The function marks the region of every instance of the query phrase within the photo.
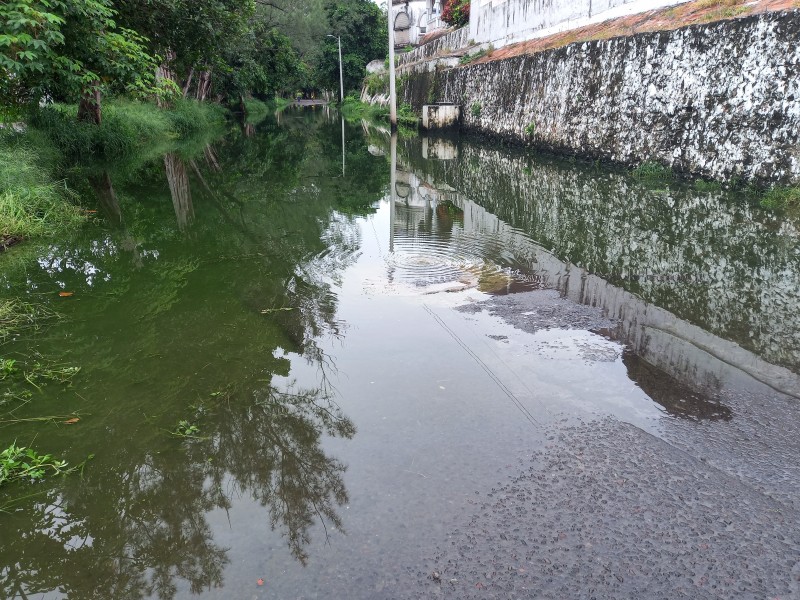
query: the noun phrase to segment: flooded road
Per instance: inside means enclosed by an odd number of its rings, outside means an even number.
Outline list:
[[[403,138],[396,145],[396,169],[390,174],[391,143],[379,127],[355,123],[343,125],[336,115],[320,108],[284,112],[211,144],[196,144],[142,164],[74,171],[74,185],[97,197],[98,221],[72,239],[16,249],[2,258],[1,295],[31,301],[61,314],[34,334],[3,342],[0,353],[21,363],[81,367],[69,384],[4,378],[0,422],[2,447],[16,440],[77,463],[94,454],[81,475],[0,490],[0,598],[800,598],[800,310],[800,252],[796,220],[752,206],[743,196],[673,183],[648,186],[627,174],[463,141]],[[64,416],[50,421],[23,421],[50,415]]]

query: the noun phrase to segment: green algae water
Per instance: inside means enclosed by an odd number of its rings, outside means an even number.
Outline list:
[[[355,598],[468,597],[491,586],[497,548],[473,543],[481,569],[443,577],[442,550],[457,532],[483,531],[473,518],[496,486],[519,472],[562,424],[616,418],[701,459],[786,507],[796,507],[800,485],[798,442],[792,432],[798,417],[800,355],[798,222],[758,208],[733,193],[695,191],[675,182],[653,189],[625,174],[458,140],[401,138],[393,178],[390,174],[391,139],[369,123],[344,123],[329,109],[284,111],[208,144],[186,147],[139,165],[82,166],[71,173],[74,186],[96,200],[96,218],[75,237],[17,248],[1,257],[0,294],[53,313],[39,329],[2,342],[0,357],[15,360],[16,373],[0,380],[0,448],[16,442],[86,466],[66,477],[0,488],[0,598]],[[768,427],[775,453],[743,450],[749,428]],[[541,557],[530,556],[512,568],[519,579],[536,572]],[[547,588],[504,582],[495,598]],[[66,381],[35,375],[45,369],[81,369]],[[500,525],[510,531],[526,526],[524,510]],[[762,591],[775,595],[789,583],[766,581]],[[779,562],[791,559],[778,548],[768,547]],[[736,539],[719,552],[736,553]]]

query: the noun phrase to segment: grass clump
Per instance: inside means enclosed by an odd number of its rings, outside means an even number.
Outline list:
[[[20,135],[10,136],[0,136],[0,249],[22,239],[58,234],[78,227],[86,221],[86,215],[74,202],[74,194],[67,189],[64,183],[54,181],[50,174],[52,168],[43,157],[44,152],[39,152]]]
[[[701,179],[697,179],[694,183],[694,189],[699,192],[703,193],[708,192],[713,192],[720,191],[722,188],[721,183],[717,181],[708,181]]]
[[[651,161],[645,161],[635,168],[631,173],[637,178],[651,181],[655,180],[660,181],[674,179],[674,174],[670,168],[659,163]]]
[[[470,109],[471,115],[476,118],[479,118],[481,114],[482,107],[480,103],[479,102],[475,102],[471,105]]]
[[[464,54],[459,60],[460,65],[464,65],[490,54],[489,49],[483,49],[471,54]]]
[[[777,209],[796,208],[800,208],[800,187],[774,187],[764,192],[760,202],[761,206],[765,208]]]

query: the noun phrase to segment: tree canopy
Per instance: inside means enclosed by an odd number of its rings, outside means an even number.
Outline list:
[[[369,0],[8,0],[0,2],[0,105],[5,106],[35,106],[44,99],[80,103],[82,115],[99,123],[102,94],[121,93],[148,96],[168,101],[170,96],[180,94],[202,100],[208,97],[234,104],[251,95],[264,98],[303,91],[338,88],[339,57],[336,36],[341,36],[345,85],[348,90],[359,88],[367,62],[387,55],[387,25],[385,12]]]
[[[118,27],[114,19],[116,13],[110,0],[13,0],[0,3],[0,100],[5,105],[37,102],[45,96],[57,99],[75,100],[111,88],[139,93],[153,92],[155,60],[144,48],[145,38],[135,31]]]
[[[360,88],[364,76],[366,64],[373,60],[386,58],[388,51],[388,30],[387,17],[379,7],[370,0],[326,0],[324,7],[330,29],[330,35],[341,36],[343,73],[345,92]],[[318,70],[318,82],[321,87],[332,89],[338,87],[339,72],[338,53],[338,40],[330,37],[325,37]]]

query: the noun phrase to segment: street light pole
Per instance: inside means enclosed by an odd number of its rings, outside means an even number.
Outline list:
[[[388,0],[388,25],[389,33],[388,37],[389,53],[389,81],[390,103],[390,127],[391,131],[397,131],[396,83],[395,70],[394,31],[392,13],[392,1]]]
[[[335,36],[331,34],[328,34],[327,37],[332,37],[338,39],[339,67],[340,77],[340,103],[343,103],[344,98],[343,79],[343,68],[342,57],[341,40],[341,36]]]

